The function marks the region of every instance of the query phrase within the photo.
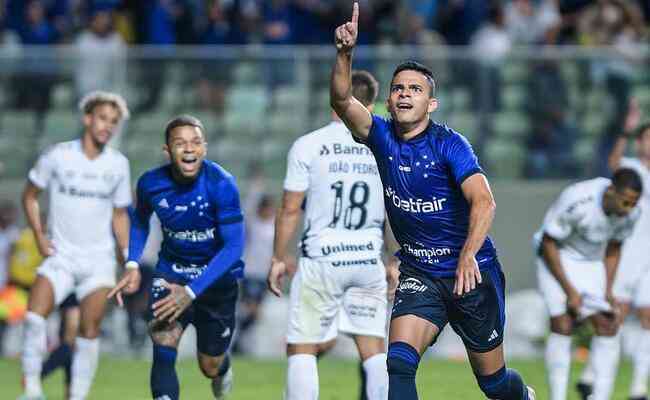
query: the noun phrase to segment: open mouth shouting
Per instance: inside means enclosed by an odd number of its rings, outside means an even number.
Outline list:
[[[191,173],[197,170],[199,166],[199,159],[197,156],[193,155],[184,155],[180,160],[179,165],[180,169],[185,173]]]

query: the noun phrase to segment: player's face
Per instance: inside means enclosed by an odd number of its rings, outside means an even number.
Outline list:
[[[616,188],[612,186],[608,191],[610,194],[610,199],[609,206],[608,214],[614,214],[620,216],[624,216],[630,213],[637,204],[640,197],[640,193],[628,188],[621,190],[616,190]]]
[[[175,128],[170,132],[169,141],[165,146],[165,150],[169,154],[172,164],[176,170],[183,178],[194,179],[200,171],[201,166],[207,152],[207,146],[201,129],[193,126],[180,126]]]
[[[404,70],[397,74],[391,83],[390,92],[387,102],[387,107],[393,119],[400,124],[416,124],[424,119],[428,119],[428,114],[434,111],[437,107],[437,100],[431,96],[431,85],[424,75],[418,71]]]
[[[638,156],[641,158],[650,158],[650,127],[643,132],[636,142]]]
[[[102,147],[110,141],[120,120],[120,114],[118,109],[112,105],[108,104],[101,104],[93,108],[92,112],[84,116],[84,124],[86,132],[97,146]]]

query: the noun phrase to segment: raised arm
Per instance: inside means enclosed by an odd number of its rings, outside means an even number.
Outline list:
[[[356,44],[358,33],[358,27],[359,7],[358,2],[354,1],[353,10],[351,21],[344,24],[336,28],[335,35],[335,41],[337,52],[336,59],[332,71],[330,90],[330,102],[331,106],[337,114],[343,121],[354,136],[363,140],[367,139],[372,123],[372,117],[367,108],[352,95],[351,71],[353,50]]]
[[[608,167],[612,172],[617,170],[620,166],[620,164],[625,152],[628,140],[632,138],[634,134],[634,130],[638,127],[641,116],[639,106],[635,99],[631,99],[626,117],[624,122],[623,131],[616,141],[608,157]]]

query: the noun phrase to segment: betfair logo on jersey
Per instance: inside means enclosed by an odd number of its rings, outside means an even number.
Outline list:
[[[401,281],[397,289],[400,292],[408,294],[412,294],[419,293],[423,292],[427,290],[427,286],[425,285],[419,280],[415,278],[407,278]]]
[[[204,242],[215,238],[215,232],[216,228],[209,228],[203,231],[192,230],[178,231],[180,232],[174,231],[166,227],[163,227],[163,230],[168,237],[174,239],[183,241],[196,242]]]
[[[326,156],[332,153],[335,155],[371,155],[370,150],[366,146],[358,145],[349,145],[338,143],[333,143],[331,149],[326,145],[322,145],[320,152],[320,156]]]
[[[439,198],[434,197],[429,201],[425,201],[421,199],[414,200],[413,198],[403,199],[398,195],[393,188],[389,186],[385,188],[385,196],[389,199],[391,204],[398,208],[411,213],[426,213],[437,212],[443,210],[444,204],[447,200],[446,198]]]

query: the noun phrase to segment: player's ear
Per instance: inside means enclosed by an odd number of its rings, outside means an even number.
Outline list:
[[[169,160],[171,160],[171,156],[169,147],[165,142],[162,147],[163,152]]]
[[[82,122],[84,126],[85,127],[89,127],[91,124],[91,114],[89,113],[84,113],[83,117],[82,118]]]
[[[431,113],[435,111],[438,107],[438,102],[436,98],[433,97],[429,99],[428,109],[428,113]]]

